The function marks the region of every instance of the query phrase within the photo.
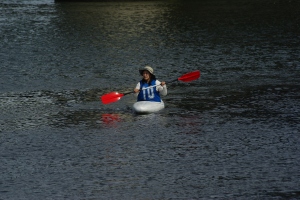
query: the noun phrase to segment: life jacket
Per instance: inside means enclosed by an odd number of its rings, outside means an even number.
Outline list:
[[[148,88],[146,87],[153,86],[154,86],[156,81],[157,80],[152,80],[150,84],[147,83],[141,80],[140,83],[140,91],[137,98],[137,101],[150,101],[161,102],[161,99],[159,93],[156,88],[156,87],[157,86]],[[145,88],[146,88],[148,89],[142,89]]]

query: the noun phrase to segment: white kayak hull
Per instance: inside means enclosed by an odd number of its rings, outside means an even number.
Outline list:
[[[163,109],[165,106],[163,101],[159,102],[143,101],[139,101],[133,104],[133,109],[135,113],[142,114],[154,113],[159,111]]]

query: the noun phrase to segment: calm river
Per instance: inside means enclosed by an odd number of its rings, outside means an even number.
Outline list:
[[[265,0],[263,4],[259,1],[220,0],[196,2],[176,0],[172,1],[81,3],[56,3],[52,0],[1,0],[0,5],[0,112],[0,199],[6,200],[27,199],[33,200],[48,199],[245,199],[300,199],[300,18],[298,1]],[[136,100],[134,96],[126,95],[117,102],[107,105],[102,104],[98,97],[112,91],[127,92],[132,90],[140,79],[138,69],[148,64],[153,67],[158,79],[164,81],[172,80],[186,73],[199,69],[201,73],[200,79],[189,83],[178,82],[168,85],[168,95],[163,98],[167,107],[159,113],[147,115],[135,115],[130,107]]]

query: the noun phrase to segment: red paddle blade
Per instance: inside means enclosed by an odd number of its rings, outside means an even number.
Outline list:
[[[124,94],[116,92],[111,92],[107,94],[103,94],[105,95],[101,96],[101,100],[103,104],[107,104],[112,103],[118,101],[122,96],[123,98]]]
[[[188,82],[198,79],[200,76],[200,72],[199,70],[195,70],[197,71],[190,72],[186,74],[185,74],[177,79],[180,81],[187,82]]]

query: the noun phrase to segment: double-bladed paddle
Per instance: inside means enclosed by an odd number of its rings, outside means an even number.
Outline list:
[[[107,104],[115,102],[122,98],[124,96],[128,94],[134,93],[134,91],[132,91],[130,92],[124,93],[112,92],[102,95],[100,98],[103,104]],[[198,70],[191,72],[185,74],[180,77],[165,83],[171,83],[176,81],[189,82],[190,82],[199,78],[200,76],[200,71]],[[153,85],[155,86],[146,87],[148,88],[143,88],[143,90],[146,89],[157,86],[158,85]]]

